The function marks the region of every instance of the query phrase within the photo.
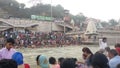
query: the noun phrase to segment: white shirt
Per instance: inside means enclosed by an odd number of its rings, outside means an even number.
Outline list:
[[[107,43],[102,41],[102,39],[99,39],[99,43],[100,49],[105,49],[107,47]]]

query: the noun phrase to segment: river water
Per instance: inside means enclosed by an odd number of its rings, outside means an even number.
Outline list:
[[[36,61],[35,60],[36,56],[42,54],[47,56],[48,58],[51,57],[51,56],[56,58],[56,60],[60,57],[68,58],[66,57],[71,58],[76,58],[80,61],[83,61],[82,56],[82,48],[85,47],[89,47],[94,54],[98,49],[99,51],[99,46],[97,45],[86,45],[88,46],[84,45],[78,46],[74,45],[72,46],[61,47],[47,48],[35,48],[31,49],[33,48],[28,48],[18,49],[16,50],[22,52],[24,57],[24,62],[30,64],[31,68],[36,68],[37,64],[36,66]],[[109,46],[112,48],[114,48],[114,46]]]

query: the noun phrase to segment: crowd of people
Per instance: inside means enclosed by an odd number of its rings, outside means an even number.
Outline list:
[[[77,44],[80,44],[80,38],[76,38],[68,36],[61,32],[52,32],[48,33],[38,32],[34,33],[30,32],[14,32],[10,31],[12,32],[5,32],[0,34],[2,35],[3,33],[3,35],[0,39],[0,43],[3,45],[4,40],[7,38],[11,38],[15,39],[15,43],[16,47],[38,47],[36,48],[41,47],[48,47],[52,46],[56,47],[60,47],[64,45],[68,45],[72,44],[70,45],[75,44],[73,45]]]
[[[107,42],[107,38],[103,38],[101,41],[100,48],[101,49],[94,53],[87,47],[83,47],[83,49],[81,51],[84,53],[80,56],[82,56],[84,60],[84,62],[79,61],[75,58],[70,58],[60,57],[57,62],[56,57],[49,57],[49,60],[48,57],[42,54],[41,54],[37,56],[36,57],[36,64],[38,67],[39,68],[120,68],[120,44],[118,43],[116,44],[114,49],[110,49],[112,48],[108,47]],[[30,68],[30,65],[24,62],[24,57],[21,52],[16,51],[13,47],[14,47],[15,41],[13,38],[7,38],[5,45],[5,47],[0,50],[0,68]]]

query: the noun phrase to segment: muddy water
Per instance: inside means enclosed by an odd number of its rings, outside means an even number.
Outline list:
[[[23,53],[24,57],[24,62],[30,64],[31,68],[36,68],[36,64],[35,60],[36,56],[42,54],[47,56],[48,58],[52,56],[56,58],[57,59],[60,57],[66,57],[64,58],[69,57],[77,58],[79,61],[83,61],[82,56],[82,48],[85,47],[87,46],[84,45],[80,46],[72,46],[62,47],[48,48],[37,48],[33,49],[29,48],[21,49],[16,50],[19,51]],[[97,45],[92,46],[94,45],[89,45],[86,47],[89,47],[94,54],[99,48]],[[114,48],[112,45],[111,48]]]

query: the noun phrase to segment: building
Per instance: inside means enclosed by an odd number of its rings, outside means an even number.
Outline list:
[[[1,26],[0,30],[3,31],[10,29],[12,29],[14,31],[25,32],[25,30],[27,30],[33,32],[51,32],[51,25],[52,27],[52,31],[62,31],[63,33],[64,29],[64,25],[66,30],[64,31],[69,31],[73,30],[73,28],[72,24],[70,24],[62,22],[57,23],[55,22],[40,21],[33,20],[19,19],[12,19],[14,18],[8,19],[4,19],[0,18],[0,25],[1,23],[0,28]],[[51,24],[52,22],[52,26]],[[3,28],[4,26],[4,30]]]

